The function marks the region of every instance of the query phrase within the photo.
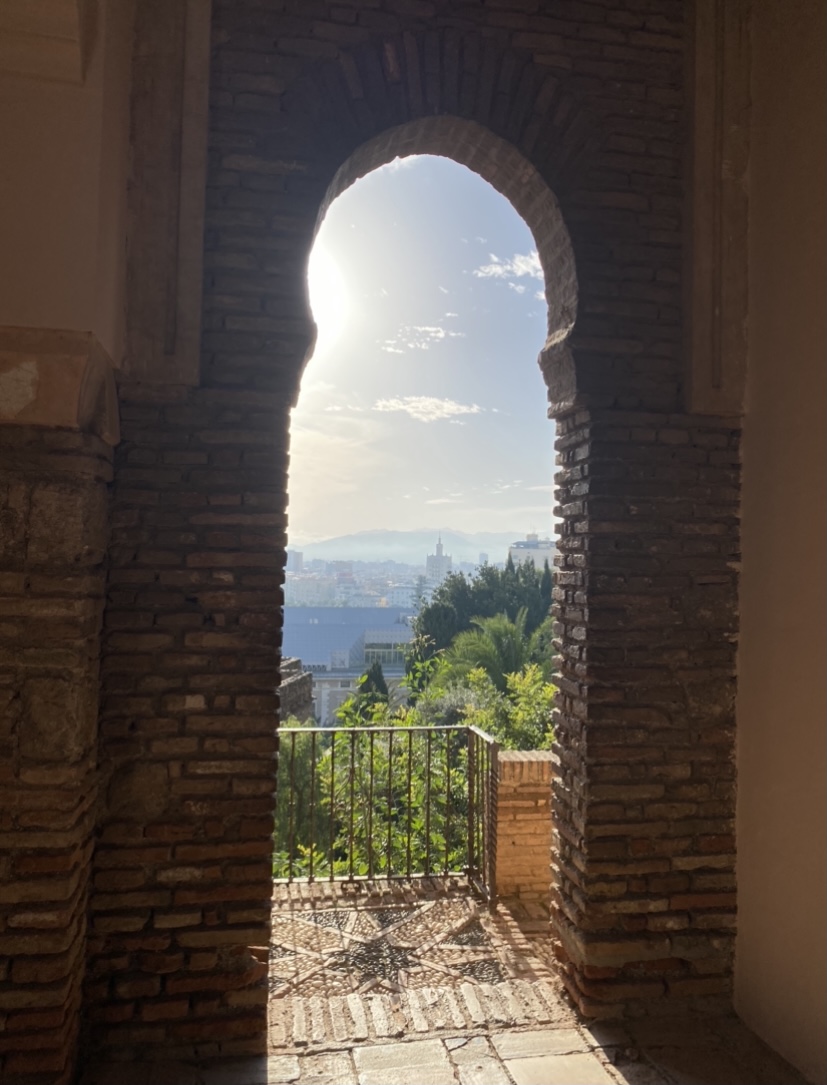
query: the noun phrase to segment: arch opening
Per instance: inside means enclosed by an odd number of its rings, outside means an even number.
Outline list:
[[[436,134],[438,138],[435,146],[433,133],[426,140],[427,132],[418,142],[403,144],[377,141],[375,145],[369,148],[365,156],[350,160],[337,174],[330,186],[317,220],[316,236],[329,208],[337,197],[341,195],[357,181],[365,177],[379,167],[388,165],[400,156],[395,153],[396,147],[402,147],[404,159],[420,156],[426,152],[423,148],[433,148],[443,153],[435,156],[465,168],[457,172],[464,173],[466,169],[476,174],[475,183],[488,182],[480,187],[487,188],[489,184],[498,195],[488,189],[491,199],[508,205],[515,218],[520,218],[528,236],[527,243],[531,248],[532,239],[536,246],[538,234],[545,239],[545,250],[541,258],[538,247],[532,253],[534,265],[531,273],[535,290],[542,278],[544,289],[536,294],[533,290],[530,297],[546,301],[546,312],[539,319],[544,323],[544,334],[537,337],[544,344],[540,355],[541,367],[546,363],[543,375],[547,377],[551,363],[567,353],[566,342],[572,326],[576,307],[576,281],[568,236],[562,223],[556,202],[550,192],[516,152],[525,191],[517,186],[508,184],[507,167],[514,164],[514,158],[507,157],[510,151],[502,141],[496,140],[493,147],[488,148],[489,152],[484,169],[479,167],[469,145],[463,155],[449,154],[446,144],[452,129],[437,125]],[[278,790],[282,795],[291,793],[295,769],[294,762],[297,739],[292,727],[288,727],[284,776]],[[320,283],[336,290],[341,287],[341,273],[330,266],[330,262],[323,259],[321,263],[311,267],[311,274],[315,275],[317,291]],[[326,314],[335,325],[337,316],[341,320],[343,306],[337,304],[334,297],[322,298],[322,305],[329,310]],[[554,229],[562,229],[565,243],[565,252],[561,255],[555,252],[548,239],[555,236]],[[289,615],[285,614],[285,649],[287,656],[297,655],[290,647]],[[523,209],[527,208],[533,220],[534,230],[526,219],[526,212],[515,206],[515,198],[507,194],[509,190],[513,192],[519,191],[521,195],[517,199]],[[563,268],[565,281],[560,289],[556,290],[557,280],[552,278],[554,268]],[[292,840],[293,829],[290,819],[288,798],[288,807],[282,819],[286,832]],[[289,574],[298,569],[291,569],[291,555],[288,551],[288,581],[286,595],[287,607],[291,606]],[[549,457],[548,468],[544,475],[545,489],[551,491],[551,457]],[[533,393],[533,403],[542,402],[542,387],[537,379],[537,388]],[[498,377],[517,383],[516,374],[507,370]],[[334,418],[340,417],[339,412],[347,409],[335,402],[328,410],[335,411]],[[288,857],[288,867],[284,868],[284,855],[280,855],[279,859],[289,878],[293,874]],[[326,727],[336,723],[334,719],[326,718],[321,721]],[[550,513],[551,501],[550,496],[546,499],[545,515]],[[548,298],[553,297],[553,314],[549,315]],[[344,371],[349,363],[344,359],[339,359]],[[295,480],[291,478],[290,488],[295,494]],[[490,181],[491,176],[499,177],[496,185]],[[548,873],[547,869],[544,874],[546,891]],[[472,127],[485,135],[485,131],[477,126]],[[546,827],[550,829],[550,819],[546,817]],[[314,677],[318,680],[319,671],[315,670]],[[522,351],[516,350],[514,354],[518,356]],[[313,372],[314,383],[318,374]],[[324,350],[330,351],[329,343]],[[520,293],[526,288],[521,285]],[[549,599],[550,603],[550,582],[549,578]],[[355,410],[365,410],[358,406]],[[423,127],[416,124],[415,129]],[[494,555],[495,560],[501,555]],[[332,714],[327,712],[326,717]]]
[[[320,205],[314,233],[314,240],[332,202],[357,180],[399,158],[421,155],[444,157],[469,168],[505,197],[527,226],[534,239],[544,277],[545,297],[548,316],[546,338],[537,360],[547,387],[549,415],[553,417],[574,406],[577,390],[575,369],[568,342],[575,324],[578,301],[578,282],[572,243],[556,197],[535,167],[512,145],[475,121],[447,115],[419,119],[388,129],[358,147],[336,171]],[[304,362],[314,355],[315,329]],[[307,297],[309,324],[316,329]]]

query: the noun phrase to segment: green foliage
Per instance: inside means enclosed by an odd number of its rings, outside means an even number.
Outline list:
[[[376,659],[362,676],[360,693],[365,696],[369,696],[378,700],[382,699],[387,700],[389,695],[387,683],[385,679],[381,663]]]
[[[420,609],[414,623],[415,640],[422,641],[417,648],[422,658],[427,651],[432,655],[449,647],[457,635],[471,628],[475,618],[490,618],[503,613],[513,622],[521,609],[525,609],[525,632],[529,637],[547,617],[551,598],[551,571],[539,573],[529,561],[516,566],[510,559],[502,571],[487,563],[474,575],[469,577],[461,573],[451,573],[434,592],[431,602]]]
[[[527,608],[521,608],[513,622],[504,613],[488,618],[476,618],[472,620],[472,628],[459,633],[443,655],[435,680],[443,687],[466,677],[473,669],[482,669],[496,688],[502,692],[506,690],[506,675],[520,671],[529,660],[529,642],[526,636]]]
[[[416,872],[464,869],[466,853],[467,755],[464,736],[457,732],[424,732],[412,730],[423,723],[415,708],[391,709],[386,702],[359,703],[359,695],[346,701],[338,711],[338,730],[316,735],[312,746],[311,735],[285,735],[282,742],[273,869],[275,878],[291,874],[290,854],[292,841],[292,876],[307,876],[311,870],[318,877]]]
[[[293,877],[363,876],[463,869],[467,860],[468,760],[466,731],[422,731],[417,728],[472,725],[511,749],[544,749],[551,744],[551,712],[555,689],[548,680],[551,656],[551,623],[535,605],[534,627],[528,606],[483,617],[471,616],[449,645],[438,650],[429,634],[419,629],[408,656],[408,705],[392,705],[380,664],[374,664],[361,678],[358,692],[338,709],[336,731],[283,733],[281,743],[273,873],[280,878],[292,872]],[[510,590],[524,572],[524,583],[533,582],[526,565],[500,573],[488,565],[480,572],[491,602],[503,585]],[[468,608],[475,605],[472,582],[458,576],[452,598]],[[531,569],[539,599],[541,578]],[[435,613],[445,617],[447,604]]]

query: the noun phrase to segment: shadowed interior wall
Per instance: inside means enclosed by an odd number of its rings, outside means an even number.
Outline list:
[[[825,546],[825,299],[827,292],[825,257],[825,8],[818,0],[798,0],[794,3],[755,4],[753,8],[753,118],[750,242],[750,351],[744,452],[742,613],[738,713],[739,930],[736,973],[736,1007],[745,1020],[815,1082],[827,1078],[827,1016],[825,860],[827,855],[824,658]]]
[[[3,153],[0,163],[0,283],[0,325],[94,331],[115,365],[119,365],[123,339],[129,86],[133,0],[97,4],[96,24],[83,85],[0,72],[0,123],[4,148],[14,147],[14,155]]]

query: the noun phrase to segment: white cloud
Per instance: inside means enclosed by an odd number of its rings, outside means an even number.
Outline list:
[[[426,326],[422,325],[403,325],[395,338],[385,340],[381,345],[382,351],[390,353],[403,353],[407,350],[428,350],[433,343],[443,341],[450,338],[465,338],[465,332],[452,331],[437,325]]]
[[[452,400],[426,396],[407,396],[378,400],[374,405],[373,410],[383,412],[404,412],[417,421],[429,423],[441,420],[452,420],[459,415],[471,415],[480,413],[483,409],[478,404],[462,404]]]
[[[524,294],[526,289],[525,285],[512,282],[508,282],[508,287],[512,290],[519,294]]]
[[[391,174],[407,169],[417,164],[418,160],[423,156],[411,155],[403,157],[397,157],[382,166],[378,167],[375,172],[386,171]]]
[[[443,497],[441,498],[430,499],[424,502],[427,505],[440,505],[453,504],[457,503],[457,498],[453,497]]]
[[[524,254],[515,254],[511,259],[502,260],[494,253],[489,254],[490,263],[480,266],[473,271],[474,276],[480,278],[495,278],[508,280],[525,277],[543,280],[543,273],[537,249]]]

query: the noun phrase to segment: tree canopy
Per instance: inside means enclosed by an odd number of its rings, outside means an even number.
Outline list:
[[[520,611],[525,610],[524,633],[529,637],[547,618],[551,601],[552,577],[547,561],[541,574],[530,561],[516,565],[510,558],[502,571],[491,564],[483,565],[476,574],[451,573],[434,592],[430,602],[421,608],[414,622],[414,641],[412,659],[425,659],[448,647],[458,635],[472,628],[473,620],[491,618],[502,614],[514,623]]]

